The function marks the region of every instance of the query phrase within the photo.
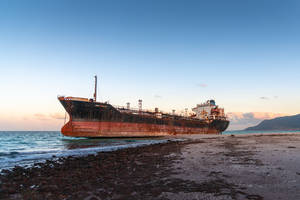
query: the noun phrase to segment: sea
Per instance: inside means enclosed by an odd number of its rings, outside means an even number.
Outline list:
[[[49,159],[56,159],[60,157],[71,156],[80,156],[92,154],[103,151],[114,151],[118,149],[135,147],[153,144],[164,143],[170,140],[181,140],[179,139],[172,139],[163,137],[141,138],[76,138],[63,136],[60,132],[52,131],[0,131],[0,171],[4,169],[10,169],[16,166],[29,167],[38,162],[43,162]],[[237,134],[241,135],[244,134],[265,134],[276,133],[283,134],[296,132],[294,131],[240,131],[227,131],[222,134],[228,135]]]

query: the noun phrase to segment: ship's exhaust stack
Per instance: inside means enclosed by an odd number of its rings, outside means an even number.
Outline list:
[[[97,95],[97,75],[93,76],[95,77],[95,87],[94,96],[94,100],[96,103]]]
[[[130,108],[130,104],[131,103],[127,102],[127,107],[128,111]]]

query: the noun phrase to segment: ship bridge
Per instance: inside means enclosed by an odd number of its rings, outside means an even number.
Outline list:
[[[223,118],[225,117],[224,110],[223,108],[220,108],[216,105],[215,100],[207,100],[205,103],[199,104],[194,108],[192,108],[192,111],[196,113],[196,118],[201,119],[219,118]]]

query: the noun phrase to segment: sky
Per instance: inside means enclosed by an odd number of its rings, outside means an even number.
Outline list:
[[[98,74],[98,101],[107,101],[114,105],[124,105],[129,101],[133,107],[137,107],[138,99],[142,99],[144,108],[150,109],[157,107],[169,113],[173,108],[178,112],[212,98],[227,112],[232,122],[229,129],[241,129],[257,124],[264,119],[300,113],[300,36],[300,1],[296,0],[209,0],[205,1],[151,0],[115,0],[111,1],[91,0],[0,0],[0,89],[1,93],[0,114],[0,130],[59,130],[64,122],[65,111],[57,99],[57,95],[93,97],[93,76]]]

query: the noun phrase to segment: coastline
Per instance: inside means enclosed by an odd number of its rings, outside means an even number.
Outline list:
[[[95,155],[90,155],[82,157],[75,157],[71,156],[59,158],[55,161],[48,160],[44,163],[37,163],[31,168],[16,167],[11,171],[5,169],[0,177],[1,186],[0,199],[141,199],[300,199],[299,189],[300,177],[300,172],[297,168],[300,164],[299,154],[300,150],[300,134],[271,134],[261,135],[197,135],[189,137],[184,137],[187,141],[176,141],[108,152],[100,152]]]

